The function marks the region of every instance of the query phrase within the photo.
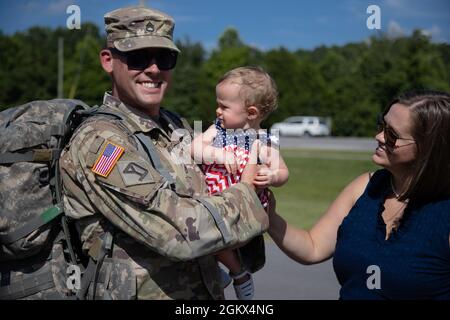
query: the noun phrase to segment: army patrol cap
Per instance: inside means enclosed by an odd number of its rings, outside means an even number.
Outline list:
[[[179,52],[181,52],[173,42],[173,33],[175,25],[174,19],[170,16],[158,10],[145,7],[139,7],[135,6],[131,7],[122,8],[106,13],[104,17],[105,24],[105,28],[107,35],[107,43],[109,47],[114,47],[120,51],[125,52],[145,48],[167,48]]]

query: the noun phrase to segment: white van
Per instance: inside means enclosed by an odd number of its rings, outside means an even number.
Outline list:
[[[280,136],[329,136],[331,132],[331,118],[320,117],[316,116],[294,116],[286,119],[282,122],[276,123],[272,125],[271,129],[274,133],[278,130]]]

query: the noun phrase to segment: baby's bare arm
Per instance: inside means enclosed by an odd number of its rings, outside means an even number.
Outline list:
[[[196,163],[204,163],[209,164],[214,162],[215,160],[216,149],[212,145],[213,140],[216,134],[216,129],[214,125],[211,125],[206,131],[195,136],[192,142],[191,147],[191,155],[193,159],[194,159]]]
[[[233,152],[226,151],[222,148],[218,148],[212,146],[215,135],[216,137],[217,130],[213,124],[203,133],[195,136],[191,145],[191,155],[196,163],[210,164],[214,163],[221,164],[225,165],[226,170],[230,173],[236,174],[238,168],[237,161],[235,156]]]
[[[260,145],[259,150],[259,155],[260,159],[265,166],[263,166],[258,174],[260,177],[259,182],[265,181],[268,186],[278,187],[284,185],[288,181],[289,175],[289,171],[285,162],[280,153],[278,148],[271,147],[264,145]]]

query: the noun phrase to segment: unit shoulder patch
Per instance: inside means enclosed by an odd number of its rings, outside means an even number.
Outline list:
[[[118,165],[119,171],[125,185],[128,186],[144,184],[150,183],[154,183],[155,181],[153,177],[147,168],[149,166],[143,161],[119,161]]]

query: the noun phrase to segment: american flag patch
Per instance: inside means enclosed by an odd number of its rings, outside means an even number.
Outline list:
[[[116,163],[124,151],[123,148],[110,142],[108,142],[103,151],[96,161],[91,171],[103,177],[107,177],[114,167]]]

